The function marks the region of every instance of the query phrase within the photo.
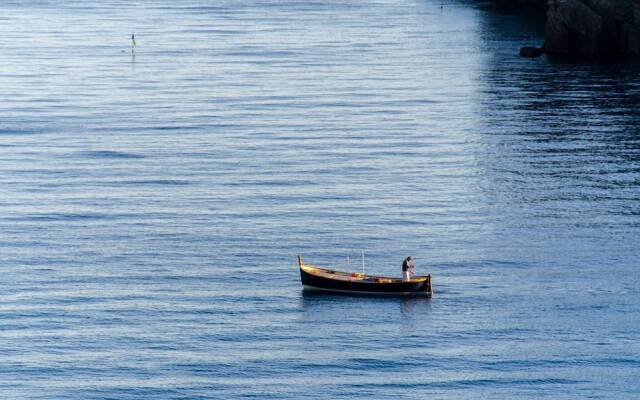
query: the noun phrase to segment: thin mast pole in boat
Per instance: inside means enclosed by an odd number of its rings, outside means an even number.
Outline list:
[[[364,250],[362,250],[362,273],[364,276],[365,272],[365,261]]]

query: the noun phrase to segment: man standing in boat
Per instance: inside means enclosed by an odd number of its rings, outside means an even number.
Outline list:
[[[403,275],[403,279],[407,281],[411,279],[411,275],[413,274],[414,266],[413,264],[413,260],[411,256],[408,256],[403,262],[402,267]]]

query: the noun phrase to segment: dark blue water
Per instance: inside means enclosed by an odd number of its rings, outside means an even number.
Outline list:
[[[518,47],[542,41],[540,17],[494,10],[472,1],[259,1],[4,1],[0,7],[0,395],[7,399],[355,399],[359,398],[446,399],[640,399],[640,253],[640,69],[632,64],[581,65],[545,58],[528,60],[517,57]],[[366,250],[367,271],[399,276],[402,258],[413,254],[419,273],[433,273],[436,294],[432,301],[304,295],[301,289],[294,256],[321,265],[358,270],[360,249]],[[129,37],[135,31],[138,47],[132,57]]]

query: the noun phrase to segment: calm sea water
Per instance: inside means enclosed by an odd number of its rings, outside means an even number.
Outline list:
[[[640,399],[640,69],[632,64],[580,65],[544,58],[528,60],[517,57],[518,47],[542,42],[540,17],[493,10],[476,2],[460,0],[295,1],[37,1],[3,1],[0,12],[0,397],[8,399],[356,399],[360,398],[443,399]],[[303,295],[295,262],[297,253],[316,264],[358,270],[363,248],[369,273],[399,275],[402,258],[414,255],[419,273],[434,273],[436,295],[431,301]],[[129,49],[132,32],[139,43],[134,56]]]

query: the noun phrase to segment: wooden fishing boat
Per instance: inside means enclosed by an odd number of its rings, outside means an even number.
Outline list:
[[[432,284],[432,278],[430,274],[426,276],[416,276],[407,281],[400,278],[367,275],[360,273],[345,272],[322,268],[312,265],[304,263],[299,255],[297,259],[303,287],[305,291],[318,291],[344,293],[353,294],[414,296],[419,295],[431,297],[433,293]]]

